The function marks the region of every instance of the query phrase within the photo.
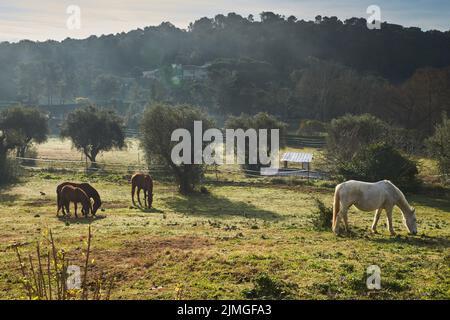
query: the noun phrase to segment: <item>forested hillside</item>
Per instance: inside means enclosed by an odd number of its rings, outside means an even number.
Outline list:
[[[115,35],[93,36],[83,40],[67,39],[63,41],[0,43],[0,104],[8,105],[10,101],[31,105],[41,104],[52,105],[74,103],[77,98],[83,97],[102,105],[120,107],[130,126],[135,125],[135,118],[149,101],[161,101],[199,105],[214,114],[235,114],[267,111],[284,119],[308,118],[326,121],[346,113],[370,113],[408,129],[418,130],[423,135],[429,134],[440,119],[442,112],[450,110],[450,32],[430,31],[424,32],[417,28],[405,28],[399,25],[383,23],[380,30],[368,30],[365,19],[355,18],[341,21],[334,17],[317,16],[315,21],[298,21],[294,16],[286,17],[264,11],[257,20],[250,16],[246,18],[236,14],[218,15],[212,19],[202,18],[191,24],[187,30],[178,29],[167,21],[156,27],[149,27]],[[174,65],[208,65],[208,78],[179,81]],[[157,80],[142,77],[143,71],[160,70]]]

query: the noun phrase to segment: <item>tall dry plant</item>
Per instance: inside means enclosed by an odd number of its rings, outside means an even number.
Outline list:
[[[28,299],[35,300],[109,300],[114,281],[113,276],[103,276],[92,279],[90,279],[88,271],[90,263],[92,234],[91,227],[89,224],[87,244],[86,251],[83,253],[85,258],[84,263],[84,271],[80,289],[68,288],[67,282],[70,276],[68,269],[70,262],[64,250],[57,248],[51,229],[44,234],[45,249],[41,248],[39,241],[36,246],[36,257],[33,257],[31,253],[26,257],[22,256],[17,245],[14,247],[17,257],[21,273],[21,282]]]

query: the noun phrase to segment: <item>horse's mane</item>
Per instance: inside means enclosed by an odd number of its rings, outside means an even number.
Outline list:
[[[410,209],[410,206],[405,196],[401,190],[390,181],[389,180],[385,180],[385,182],[389,184],[393,190],[394,190],[402,210],[405,208]]]

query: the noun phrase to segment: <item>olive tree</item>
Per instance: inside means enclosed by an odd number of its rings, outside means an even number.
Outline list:
[[[18,157],[24,157],[27,150],[32,143],[42,143],[46,141],[49,130],[48,125],[48,117],[36,108],[32,108],[17,106],[2,111],[0,114],[0,130],[2,130],[4,137],[4,142],[8,139],[10,143],[14,142],[14,147],[17,151],[16,153]]]
[[[147,161],[149,165],[156,160],[169,168],[179,185],[179,191],[184,194],[193,192],[195,185],[199,183],[204,173],[205,167],[204,163],[194,164],[193,162],[187,163],[186,162],[178,163],[174,162],[172,158],[172,149],[180,142],[176,141],[172,141],[172,133],[178,129],[185,129],[190,133],[192,140],[194,137],[194,121],[201,121],[203,131],[213,127],[213,121],[204,113],[200,109],[186,105],[172,106],[158,103],[153,105],[146,109],[140,125],[141,131],[141,144],[146,154]],[[190,157],[195,154],[193,141],[191,144]],[[201,144],[203,149],[204,143]]]
[[[68,114],[67,118],[62,126],[60,134],[62,138],[70,138],[75,148],[84,153],[91,163],[91,167],[96,167],[96,158],[99,153],[115,149],[123,149],[125,146],[125,135],[123,121],[114,111],[95,107],[93,106],[83,107]]]

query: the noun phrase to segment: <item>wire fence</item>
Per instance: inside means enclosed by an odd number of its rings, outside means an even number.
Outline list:
[[[93,173],[102,175],[121,174],[131,174],[137,172],[146,172],[152,174],[167,174],[171,173],[171,169],[166,166],[160,164],[144,165],[129,164],[109,162],[100,162],[92,163],[81,160],[38,158],[16,157],[14,158],[22,168],[29,170],[81,173]],[[287,170],[281,168],[275,171],[271,174],[261,174],[261,170],[252,170],[241,167],[219,166],[207,166],[206,173],[215,174],[242,174],[249,177],[261,177],[266,178],[295,177],[311,179],[325,179],[328,175],[322,172],[291,168]]]

